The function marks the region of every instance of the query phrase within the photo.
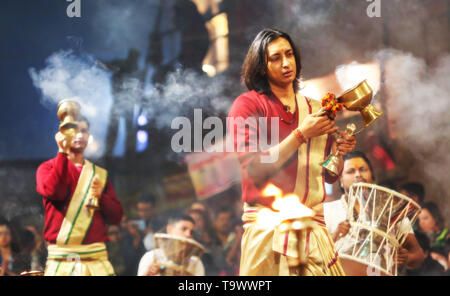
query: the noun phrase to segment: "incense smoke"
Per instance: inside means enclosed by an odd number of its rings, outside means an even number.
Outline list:
[[[450,164],[450,156],[448,152],[450,141],[450,117],[448,116],[450,92],[450,55],[442,56],[434,68],[427,65],[424,60],[416,57],[411,54],[393,50],[387,50],[380,53],[387,57],[386,68],[386,87],[389,99],[388,104],[388,109],[392,131],[404,148],[410,152],[415,158],[410,171],[423,174],[425,180],[418,180],[431,188],[439,186],[444,189],[443,196],[426,196],[427,199],[440,200],[446,205],[447,196],[450,191],[448,180],[448,168]],[[421,177],[410,174],[409,178],[416,180]],[[449,209],[445,207],[443,215],[449,214]]]
[[[118,87],[119,91],[113,94],[111,93],[112,85],[110,73],[105,71],[103,65],[90,55],[75,56],[72,51],[59,51],[50,56],[46,62],[46,67],[41,70],[31,68],[29,72],[35,87],[41,90],[43,105],[56,104],[61,100],[67,98],[72,98],[80,102],[82,106],[82,113],[87,117],[91,124],[91,133],[95,139],[94,147],[86,151],[87,156],[98,157],[103,154],[105,147],[105,141],[111,106],[114,99],[118,105],[116,110],[132,110],[140,106],[156,124],[158,128],[170,128],[172,119],[196,108],[201,108],[215,115],[226,112],[229,108],[231,103],[227,93],[233,86],[232,82],[225,76],[219,75],[211,78],[203,74],[188,70],[179,69],[169,74],[165,83],[154,86],[150,86],[144,91],[142,82],[136,78],[130,77],[123,80]],[[113,112],[112,116],[122,116]],[[93,146],[91,142],[88,148]]]
[[[231,105],[231,101],[227,91],[233,88],[233,83],[224,75],[218,75],[211,78],[203,74],[188,70],[183,70],[179,69],[169,74],[165,83],[157,86],[146,93],[148,100],[147,110],[151,118],[155,118],[158,128],[169,127],[173,118],[185,114],[185,111],[197,108],[201,108],[207,112],[217,115],[228,111]]]
[[[74,55],[72,51],[65,51],[61,50],[51,55],[46,61],[46,67],[38,71],[34,68],[28,69],[34,85],[34,86],[40,90],[42,95],[42,103],[47,106],[50,104],[56,104],[63,99],[71,98],[79,102],[82,107],[81,113],[90,121],[90,132],[94,139],[86,151],[87,156],[98,157],[102,155],[104,148],[104,141],[109,118],[109,112],[112,100],[109,74],[100,68],[93,57],[88,55],[78,56]]]

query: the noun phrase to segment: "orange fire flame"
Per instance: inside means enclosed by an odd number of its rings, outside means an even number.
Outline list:
[[[263,226],[271,227],[279,225],[284,222],[282,221],[299,219],[305,217],[310,217],[314,216],[314,211],[302,204],[299,199],[295,194],[291,194],[284,196],[282,190],[276,186],[272,184],[268,184],[262,191],[262,195],[266,197],[275,197],[275,200],[272,204],[272,208],[278,212],[268,209],[264,209],[259,212],[258,215],[257,223]]]
[[[262,194],[262,195],[266,197],[273,196],[277,197],[277,198],[282,196],[283,193],[281,189],[270,183],[263,189]]]

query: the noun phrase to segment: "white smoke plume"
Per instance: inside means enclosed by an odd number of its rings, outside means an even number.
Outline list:
[[[101,156],[104,150],[104,144],[112,99],[111,96],[111,90],[110,75],[100,67],[98,65],[93,57],[88,55],[78,56],[71,51],[65,51],[61,50],[51,55],[46,61],[46,68],[39,70],[34,68],[28,69],[35,87],[41,91],[43,104],[49,106],[49,104],[56,104],[63,99],[71,98],[79,102],[82,107],[81,113],[90,121],[90,130],[93,140],[86,151],[86,156],[97,157]]]
[[[328,0],[320,0],[312,1],[298,0],[286,1],[280,0],[282,1],[277,1],[277,5],[281,5],[282,8],[289,16],[281,20],[281,21],[286,23],[290,28],[295,29],[307,30],[318,26],[323,25],[329,22],[329,16],[332,11],[333,7],[333,3]]]
[[[91,126],[91,132],[95,141],[89,145],[86,151],[86,156],[99,157],[103,155],[105,148],[105,142],[111,107],[113,100],[111,77],[110,73],[105,71],[103,66],[90,55],[76,55],[71,51],[59,51],[47,58],[45,69],[37,70],[33,68],[29,70],[34,86],[42,92],[42,101],[43,105],[56,104],[63,99],[72,98],[80,102],[82,106],[82,113],[89,119]],[[165,83],[157,87],[151,87],[144,93],[142,87],[142,83],[136,78],[125,79],[120,86],[121,91],[116,94],[119,107],[115,110],[132,110],[142,102],[142,96],[146,97],[146,103],[142,106],[149,117],[155,120],[158,128],[170,128],[172,119],[196,108],[203,108],[215,115],[226,112],[229,108],[232,100],[227,96],[226,92],[233,88],[232,82],[224,76],[218,75],[212,78],[207,75],[188,70],[178,70],[169,74]],[[113,114],[112,116],[120,116],[120,114]]]
[[[441,186],[444,190],[444,196],[426,196],[432,200],[441,200],[442,204],[446,204],[450,190],[448,179],[448,169],[450,165],[450,154],[448,153],[450,141],[450,119],[448,112],[450,105],[450,55],[442,56],[435,67],[428,66],[424,60],[407,53],[392,50],[388,50],[380,53],[386,57],[386,87],[389,99],[388,104],[388,110],[393,133],[403,145],[414,155],[416,163],[413,167],[413,171],[422,171],[425,175],[425,180],[421,181],[428,186]],[[417,175],[409,178],[417,180]],[[446,209],[448,215],[450,209]]]
[[[94,20],[92,28],[95,35],[105,45],[105,55],[109,52],[112,54],[111,58],[115,58],[114,54],[122,53],[126,53],[131,45],[142,52],[147,50],[148,42],[148,35],[152,30],[159,4],[164,2],[155,0],[149,0],[145,1],[139,0],[131,0],[127,1],[115,0],[100,0],[94,2]]]
[[[373,99],[372,103],[382,100],[386,106],[387,112],[382,116],[387,116],[388,124],[388,131],[378,131],[386,133],[382,137],[394,139],[393,147],[395,156],[400,163],[401,174],[409,180],[421,182],[426,188],[426,192],[440,193],[441,196],[426,195],[425,200],[434,201],[441,205],[444,216],[450,214],[450,209],[447,205],[450,188],[448,181],[448,168],[450,164],[450,156],[448,152],[450,141],[450,119],[448,112],[450,105],[450,55],[443,55],[434,66],[427,65],[424,59],[418,57],[409,52],[391,49],[385,49],[372,54],[373,58],[371,65],[379,64],[385,71],[385,81],[381,82],[385,90],[386,98],[377,97]],[[344,89],[351,87],[358,81],[368,77],[369,84],[375,89],[376,80],[370,81],[371,73],[361,71],[356,74],[357,80],[346,80],[346,71],[350,67],[362,67],[355,62],[338,66],[335,72],[338,79]]]
[[[149,97],[148,101],[147,110],[150,118],[155,118],[158,128],[166,127],[170,127],[172,119],[183,114],[188,110],[192,110],[195,108],[201,108],[210,113],[216,115],[227,112],[231,106],[232,98],[226,93],[236,87],[226,76],[218,75],[211,78],[203,74],[188,70],[183,70],[179,69],[169,74],[165,83],[146,92],[145,96]]]
[[[413,144],[412,148],[425,155],[428,152],[440,146],[434,147],[438,142],[449,138],[448,130],[450,126],[450,118],[447,113],[450,106],[450,54],[441,58],[436,67],[428,67],[423,59],[418,58],[409,53],[390,50],[381,53],[388,57],[386,65],[386,85],[389,95],[389,111],[395,115],[396,130],[401,131],[399,135],[403,139]]]

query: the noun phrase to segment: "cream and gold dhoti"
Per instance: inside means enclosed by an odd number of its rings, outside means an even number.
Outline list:
[[[306,254],[307,259],[300,275],[317,275],[321,276],[330,275],[336,276],[345,275],[334,247],[334,243],[325,225],[323,213],[323,202],[326,196],[324,183],[325,179],[325,170],[320,164],[326,157],[329,152],[327,145],[328,134],[312,138],[298,148],[298,169],[294,193],[301,203],[314,210],[315,214],[313,220],[317,227],[304,231],[300,237],[293,229],[286,232],[280,232],[277,227],[269,227],[257,223],[258,213],[265,207],[258,204],[244,204],[244,213],[243,217],[244,227],[244,232],[241,245],[242,251],[241,256],[240,275],[272,276],[277,275],[296,275],[289,267],[288,262],[289,257],[300,258],[300,254]],[[307,115],[318,111],[321,107],[320,102],[308,99],[298,95],[297,99],[299,114],[299,124],[301,124]],[[304,245],[304,249],[299,248]]]
[[[245,203],[243,219],[245,231],[242,238],[242,250],[240,268],[240,275],[251,276],[278,276],[300,275],[311,276],[315,275],[322,276],[341,276],[345,275],[339,261],[337,252],[334,249],[334,245],[331,237],[320,215],[316,215],[312,220],[317,224],[314,228],[304,231],[300,237],[295,234],[294,231],[284,232],[280,232],[277,227],[270,228],[257,224],[257,216],[260,210],[266,208],[260,205],[250,206]],[[298,269],[289,268],[288,261],[290,258],[298,258],[303,251],[306,255],[307,260],[302,269],[302,274],[297,274]],[[299,243],[299,239],[305,239],[303,243]],[[300,246],[306,246],[301,250]]]
[[[108,259],[105,243],[95,243],[94,244],[82,245],[69,245],[62,247],[55,245],[48,245],[48,256],[45,271],[45,276],[111,276],[115,274],[112,266]]]

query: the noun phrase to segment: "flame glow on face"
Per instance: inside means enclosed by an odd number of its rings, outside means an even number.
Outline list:
[[[265,227],[274,227],[283,223],[283,221],[290,220],[299,219],[305,217],[310,217],[314,216],[314,211],[310,209],[301,203],[299,199],[295,194],[291,194],[284,196],[281,189],[272,184],[268,184],[262,191],[262,195],[266,197],[275,197],[275,200],[272,204],[272,208],[276,211],[266,208],[261,210],[258,214],[257,222],[260,226]]]

